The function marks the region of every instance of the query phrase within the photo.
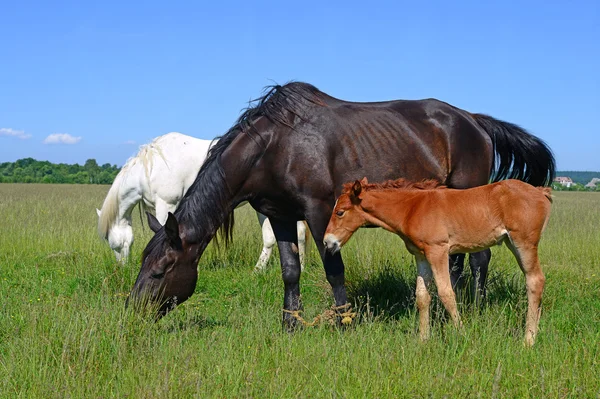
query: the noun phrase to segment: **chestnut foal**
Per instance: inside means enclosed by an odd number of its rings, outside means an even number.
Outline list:
[[[451,285],[448,260],[451,254],[481,251],[504,242],[513,253],[526,278],[528,305],[526,325],[525,344],[529,346],[533,345],[538,329],[541,307],[541,301],[545,280],[538,257],[538,244],[549,217],[552,199],[550,187],[534,187],[518,180],[506,180],[483,186],[463,190],[449,189],[432,180],[415,183],[400,179],[379,184],[369,184],[365,179],[345,184],[342,193],[338,198],[324,236],[324,243],[328,251],[336,254],[357,229],[364,226],[377,226],[397,234],[403,239],[408,250],[415,256],[418,270],[416,300],[419,313],[419,330],[421,339],[427,339],[430,333],[429,320],[429,307],[431,298],[427,290],[433,276],[440,298],[457,328],[462,325]]]

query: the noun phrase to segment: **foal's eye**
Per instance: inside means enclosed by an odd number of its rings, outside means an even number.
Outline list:
[[[338,210],[336,213],[337,216],[340,217],[344,215],[345,211],[341,210]]]

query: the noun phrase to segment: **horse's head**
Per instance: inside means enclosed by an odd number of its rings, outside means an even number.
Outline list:
[[[357,180],[353,183],[345,185],[342,193],[338,198],[335,205],[324,236],[324,243],[328,251],[334,254],[340,250],[343,245],[345,245],[350,238],[357,229],[368,224],[361,207],[363,188],[364,185],[368,184],[366,177],[359,181]]]
[[[114,251],[117,261],[124,263],[128,259],[131,247],[134,240],[133,231],[130,220],[122,219],[111,225],[106,233],[106,237],[104,237],[108,242],[110,248]],[[100,210],[96,209],[97,214],[100,220],[102,214]]]
[[[159,316],[163,316],[177,305],[185,301],[193,294],[197,280],[197,265],[200,254],[200,244],[186,242],[184,233],[180,232],[180,226],[174,215],[169,212],[165,225],[161,226],[154,216],[148,213],[148,223],[151,229],[156,233],[147,246],[142,255],[142,266],[131,293],[131,299],[135,301],[142,300],[152,304],[158,305]]]

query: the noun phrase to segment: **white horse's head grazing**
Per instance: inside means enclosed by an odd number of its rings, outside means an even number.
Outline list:
[[[125,219],[121,219],[109,227],[104,238],[107,240],[110,247],[114,252],[117,261],[124,263],[126,262],[129,256],[131,247],[134,240],[133,231],[130,220]],[[100,210],[96,209],[96,211],[100,221],[102,219]]]

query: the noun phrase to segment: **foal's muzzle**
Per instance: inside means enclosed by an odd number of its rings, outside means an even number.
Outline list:
[[[332,254],[335,254],[340,251],[341,247],[339,240],[332,234],[326,234],[323,242],[325,246],[327,251]]]

